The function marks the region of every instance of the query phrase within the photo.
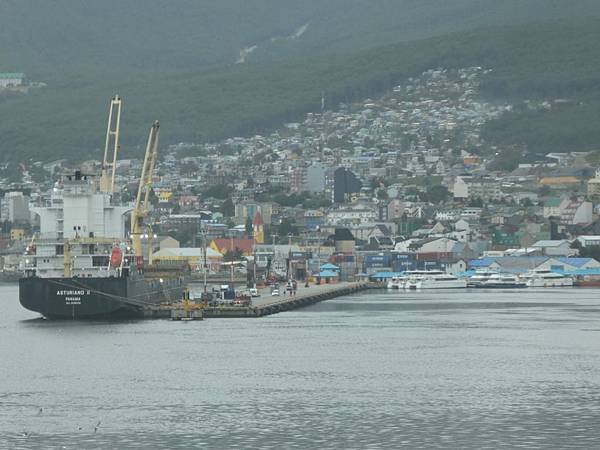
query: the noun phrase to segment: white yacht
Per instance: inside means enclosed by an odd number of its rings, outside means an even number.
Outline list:
[[[388,281],[387,286],[388,289],[404,289],[406,281],[406,277],[402,276],[394,276]]]
[[[574,281],[572,277],[554,272],[548,269],[538,269],[527,272],[524,276],[527,287],[569,287],[574,285]]]
[[[488,269],[477,269],[473,275],[467,279],[467,287],[482,287],[485,282],[489,280],[493,276],[498,275],[498,272]]]
[[[424,271],[416,271],[406,272],[407,278],[405,285],[405,289],[443,289],[466,288],[468,283],[464,280],[443,271],[433,270]]]
[[[524,280],[512,274],[506,273],[495,273],[497,274],[492,274],[489,278],[483,281],[476,287],[487,288],[523,288],[527,286]]]

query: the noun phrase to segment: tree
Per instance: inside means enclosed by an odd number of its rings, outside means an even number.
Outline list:
[[[495,171],[503,171],[507,172],[512,171],[516,169],[523,158],[523,152],[520,148],[516,147],[512,147],[501,150],[494,159],[488,166],[488,170]]]
[[[316,209],[324,207],[327,207],[331,205],[331,196],[324,193],[314,194],[311,197],[307,196],[305,200],[302,203],[302,207],[305,209]]]
[[[283,218],[279,226],[279,236],[282,238],[286,237],[290,234],[297,234],[296,231],[297,231],[289,219],[285,218]]]
[[[304,199],[304,196],[296,194],[292,194],[288,196],[282,193],[273,196],[273,201],[283,206],[288,207],[294,207],[302,203]]]
[[[198,170],[198,168],[197,164],[192,161],[188,161],[186,162],[181,162],[179,168],[180,173],[183,175],[191,175],[195,174]]]
[[[205,197],[211,197],[217,199],[227,199],[230,195],[233,189],[229,186],[225,185],[216,185],[207,189],[204,193]]]
[[[233,217],[235,214],[235,206],[231,198],[227,198],[223,203],[220,208],[220,212],[226,217]]]
[[[446,201],[450,195],[449,190],[444,186],[440,185],[436,185],[428,188],[427,194],[429,201],[436,204]]]
[[[246,236],[249,238],[253,236],[253,225],[252,220],[250,216],[248,216],[246,217],[245,228]]]
[[[482,208],[483,206],[483,200],[480,198],[474,198],[470,200],[469,201],[467,205],[469,207],[477,207]]]
[[[243,251],[236,247],[233,251],[227,251],[222,259],[227,262],[235,261],[239,261],[243,256]]]
[[[580,256],[583,257],[587,257],[595,259],[595,260],[600,261],[600,246],[590,246],[586,247],[583,247],[580,251]]]
[[[389,194],[388,196],[387,190],[382,188],[377,190],[377,196],[376,194],[377,199],[382,200],[388,200],[389,198]]]

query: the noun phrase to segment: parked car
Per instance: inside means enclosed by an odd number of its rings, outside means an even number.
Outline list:
[[[250,288],[249,291],[251,297],[259,297],[260,295],[258,291],[258,289],[254,288]]]

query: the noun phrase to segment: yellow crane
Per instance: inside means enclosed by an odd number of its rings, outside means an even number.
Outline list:
[[[141,258],[143,257],[141,238],[143,229],[143,222],[149,211],[150,193],[152,185],[154,171],[157,159],[159,140],[159,122],[155,121],[150,130],[143,163],[136,199],[131,218],[131,235],[133,250],[136,257]],[[151,259],[152,249],[150,249],[149,257],[149,264],[151,264]]]
[[[100,190],[106,193],[113,194],[115,186],[116,163],[119,147],[120,122],[122,101],[117,94],[112,99],[109,108],[109,113],[104,152],[104,156],[101,170],[100,185]],[[109,150],[112,146],[112,159],[109,159]]]

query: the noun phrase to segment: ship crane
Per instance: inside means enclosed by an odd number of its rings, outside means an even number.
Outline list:
[[[155,121],[150,130],[143,163],[141,175],[134,207],[132,212],[131,223],[131,237],[134,254],[138,262],[143,261],[143,256],[141,240],[143,229],[143,222],[149,213],[150,193],[152,185],[154,169],[156,164],[159,142],[159,122]],[[149,262],[151,263],[151,257]]]
[[[120,119],[122,102],[120,96],[114,96],[111,101],[109,109],[108,123],[107,128],[104,152],[104,156],[101,170],[100,187],[101,191],[112,195],[114,192],[115,184],[116,164],[119,147]],[[109,159],[109,150],[112,146],[112,159]]]

